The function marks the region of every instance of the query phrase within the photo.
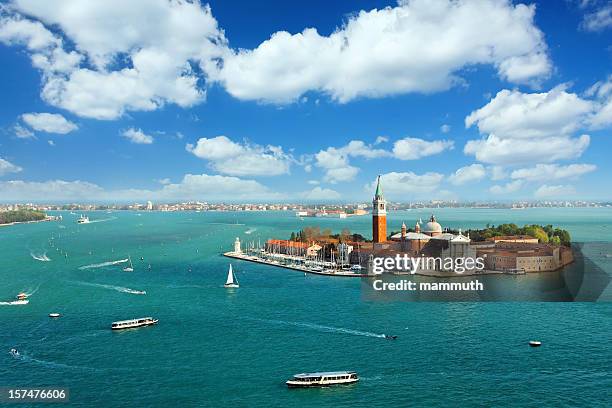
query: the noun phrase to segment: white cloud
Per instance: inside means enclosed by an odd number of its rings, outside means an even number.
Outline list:
[[[205,99],[204,75],[191,67],[200,65],[204,66],[227,52],[226,41],[208,6],[203,6],[198,2],[155,0],[110,0],[84,6],[79,0],[60,0],[52,3],[29,0],[15,0],[7,6],[0,20],[0,41],[10,44],[23,44],[30,50],[33,65],[43,72],[42,98],[52,105],[66,109],[78,115],[100,119],[116,119],[128,110],[139,111],[155,110],[166,103],[174,103],[182,107],[191,106]],[[62,39],[49,31],[44,25],[55,28],[74,44],[75,51],[66,52]]]
[[[511,174],[511,179],[522,179],[528,181],[541,181],[563,179],[572,179],[580,177],[582,175],[595,171],[597,167],[595,165],[587,164],[573,164],[565,166],[554,164],[538,164],[534,167],[530,168],[525,168],[514,170]]]
[[[575,190],[573,186],[569,185],[543,185],[535,191],[534,196],[537,198],[566,197],[575,194]]]
[[[385,196],[400,200],[407,200],[416,197],[421,196],[426,193],[436,192],[440,184],[444,177],[441,173],[429,172],[419,175],[412,172],[391,172],[381,175],[381,183]],[[371,193],[376,189],[376,180],[374,180],[365,187],[366,191]]]
[[[0,157],[0,176],[2,176],[9,173],[16,173],[22,171],[22,168]]]
[[[0,182],[0,196],[7,200],[30,201],[38,201],[42,199],[49,201],[81,200],[86,201],[150,199],[159,201],[168,200],[196,199],[213,201],[218,200],[276,200],[285,198],[282,194],[275,193],[256,181],[224,176],[201,174],[188,174],[178,183],[169,183],[156,190],[141,190],[135,189],[113,190],[107,190],[95,184],[83,181],[52,180],[41,182],[36,182],[16,180]]]
[[[503,185],[495,185],[490,188],[489,191],[494,194],[507,194],[515,192],[519,190],[520,190],[523,185],[523,181],[521,180],[515,180]]]
[[[293,35],[285,31],[277,32],[253,50],[241,50],[227,55],[221,68],[210,70],[211,77],[223,83],[229,93],[240,99],[280,103],[294,102],[305,92],[314,90],[326,93],[339,102],[347,102],[359,97],[375,97],[412,92],[428,93],[447,89],[463,80],[457,73],[467,66],[486,64],[494,66],[502,78],[515,82],[525,82],[536,77],[546,76],[551,69],[543,34],[534,24],[535,7],[522,4],[514,5],[506,1],[487,0],[474,2],[412,0],[399,2],[398,6],[353,13],[344,25],[328,36],[321,35],[312,27]]]
[[[200,138],[195,146],[190,144],[186,145],[186,149],[198,157],[209,161],[212,168],[220,173],[237,176],[273,176],[289,173],[290,165],[293,160],[292,156],[284,152],[280,146],[264,146],[237,143],[224,136],[218,136],[213,138]]]
[[[493,134],[499,138],[528,139],[533,138],[556,137],[570,134],[580,128],[585,120],[586,116],[593,108],[592,102],[582,99],[575,94],[566,92],[565,87],[561,86],[555,88],[548,92],[538,93],[525,93],[515,90],[502,90],[488,103],[483,107],[473,112],[465,118],[466,128],[476,125],[482,134]]]
[[[30,130],[24,127],[19,124],[16,124],[13,128],[16,137],[23,139],[35,138],[35,137],[34,133]]]
[[[465,119],[466,127],[476,125],[481,134],[488,135],[481,139],[468,141],[463,149],[466,154],[473,155],[481,162],[497,164],[516,164],[532,162],[550,162],[562,159],[572,159],[580,156],[589,145],[590,139],[588,135],[583,135],[577,138],[572,137],[573,132],[585,127],[596,105],[593,101],[583,99],[573,93],[568,93],[563,85],[548,92],[538,93],[523,93],[519,91],[502,90],[483,107],[473,112]]]
[[[377,145],[383,143],[385,143],[389,141],[389,138],[385,136],[378,136],[376,139],[374,144]]]
[[[361,157],[367,159],[386,157],[391,156],[391,153],[383,149],[377,149],[370,145],[366,145],[363,141],[353,140],[346,145],[340,148],[330,147],[324,150],[319,151],[315,156],[316,166],[325,170],[325,179],[332,183],[352,180],[360,170],[356,167],[349,164],[349,157]]]
[[[588,31],[602,31],[608,29],[612,27],[612,4],[607,4],[597,9],[592,12],[585,14],[582,22],[581,27]]]
[[[51,146],[55,146],[55,142],[52,140],[47,140],[48,145]]]
[[[393,152],[394,157],[401,160],[415,160],[432,155],[438,154],[446,150],[451,150],[454,146],[454,142],[449,140],[442,140],[428,141],[421,139],[408,137],[403,139],[399,140],[394,143]]]
[[[132,143],[139,144],[151,144],[154,142],[154,138],[151,136],[146,134],[140,129],[129,128],[129,129],[122,131],[121,135],[126,138]]]
[[[49,133],[66,134],[78,129],[77,125],[70,121],[60,114],[42,113],[28,113],[21,115],[21,119],[29,126],[36,131],[41,131]]]
[[[455,171],[449,178],[450,183],[456,185],[462,185],[469,182],[474,182],[482,180],[486,175],[486,171],[483,165],[479,164],[474,164],[462,167]]]
[[[313,185],[318,185],[321,183],[317,180],[310,180],[309,179],[308,184]]]
[[[538,162],[551,162],[564,159],[574,159],[582,155],[590,143],[590,137],[587,135],[582,135],[577,138],[563,137],[556,137],[526,140],[520,140],[520,143],[512,139],[504,139],[491,135],[485,139],[468,141],[464,148],[464,152],[469,155],[474,155],[478,161],[486,163],[511,165]]]
[[[451,128],[451,126],[447,124],[443,124],[440,128],[440,131],[445,134],[450,132]]]
[[[612,75],[610,75],[603,81],[599,81],[586,91],[586,95],[589,96],[594,97],[596,101],[597,107],[589,119],[590,126],[594,129],[600,129],[612,125]]]
[[[300,195],[303,199],[311,201],[315,200],[324,201],[328,201],[339,200],[342,196],[336,191],[331,189],[323,188],[317,186],[311,190],[301,193]]]

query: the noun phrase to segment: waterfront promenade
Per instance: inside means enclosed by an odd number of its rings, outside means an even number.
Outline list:
[[[349,277],[357,277],[359,278],[381,276],[379,275],[364,273],[357,273],[333,269],[326,269],[321,271],[312,269],[307,266],[296,264],[289,264],[283,263],[277,260],[272,260],[261,257],[240,252],[229,251],[222,254],[226,257],[278,267],[312,274],[328,276]],[[428,270],[420,270],[413,274],[404,272],[391,272],[395,275],[415,275],[439,278],[456,278],[476,276],[487,275],[509,275],[502,271],[492,270],[488,270],[465,272],[460,274],[452,271]]]

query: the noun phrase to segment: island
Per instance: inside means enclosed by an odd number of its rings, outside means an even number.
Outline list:
[[[0,226],[4,226],[17,224],[22,223],[28,223],[46,221],[51,221],[61,219],[61,216],[48,216],[45,212],[36,210],[28,209],[16,209],[18,210],[0,211]]]

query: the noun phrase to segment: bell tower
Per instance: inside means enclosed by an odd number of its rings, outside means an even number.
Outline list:
[[[386,242],[387,236],[386,207],[387,202],[384,198],[381,183],[381,176],[379,175],[377,179],[377,183],[375,195],[373,201],[373,210],[372,214],[373,228],[373,243],[381,243]]]

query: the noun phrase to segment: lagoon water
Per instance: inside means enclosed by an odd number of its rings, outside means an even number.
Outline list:
[[[64,221],[0,227],[0,302],[12,300],[21,290],[32,294],[28,306],[0,305],[0,386],[33,387],[69,387],[71,404],[78,406],[258,406],[275,407],[363,405],[373,407],[404,406],[515,406],[520,407],[609,406],[612,386],[612,308],[610,302],[584,303],[496,302],[478,303],[375,302],[363,300],[359,279],[314,276],[263,265],[232,261],[241,287],[233,291],[222,288],[230,261],[219,254],[230,249],[236,236],[246,241],[286,236],[304,226],[319,224],[338,232],[344,227],[369,236],[370,217],[301,220],[288,212],[242,213],[226,212],[181,213],[89,212],[92,224],[76,225],[76,216],[63,211]],[[533,209],[521,210],[471,209],[435,209],[437,218],[444,227],[471,228],[503,222],[553,224],[569,230],[574,240],[612,242],[612,209]],[[294,373],[321,370],[356,370],[362,381],[352,386],[322,389],[288,390],[283,382]],[[151,315],[160,320],[158,326],[112,333],[111,321]],[[431,213],[427,209],[391,213],[388,230],[398,230],[403,220],[409,225]],[[597,252],[593,260],[611,274],[612,258]],[[134,273],[123,272],[117,261],[129,257],[134,261]],[[526,343],[533,338],[544,342],[541,348],[529,348]],[[23,354],[16,359],[8,351],[14,346]],[[399,335],[396,341],[385,340],[383,334]],[[49,319],[50,311],[64,315],[59,319]],[[131,294],[129,290],[146,290],[146,295]]]

